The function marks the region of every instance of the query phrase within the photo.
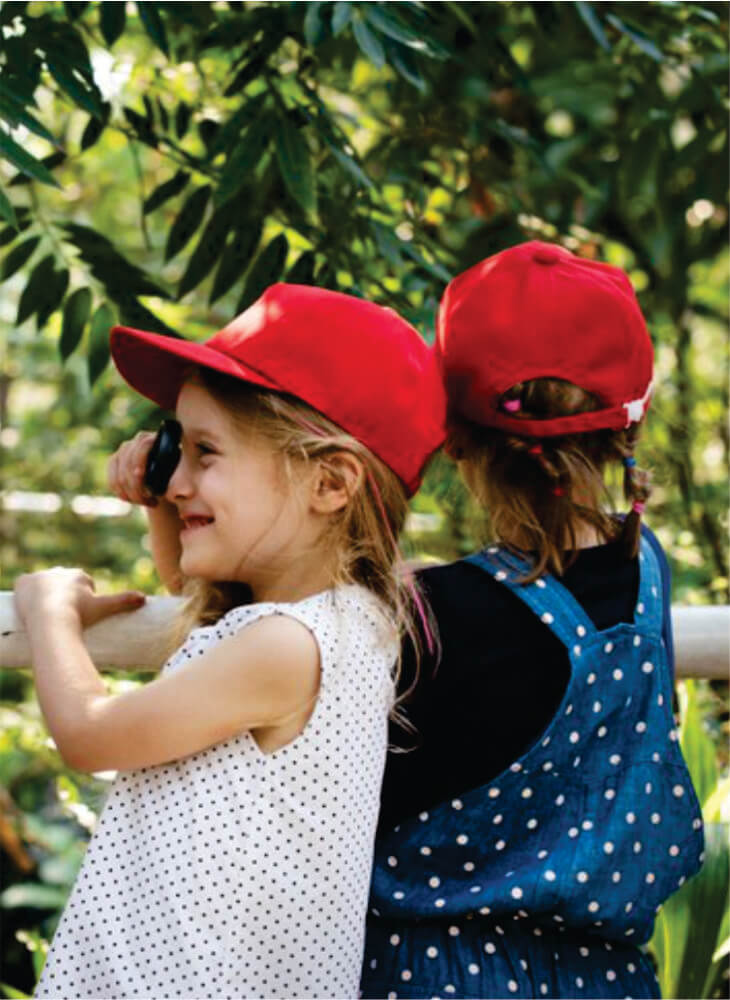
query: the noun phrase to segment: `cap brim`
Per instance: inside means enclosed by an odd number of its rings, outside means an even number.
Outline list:
[[[111,331],[110,340],[111,355],[118,370],[131,387],[163,408],[174,412],[180,388],[192,365],[206,367],[259,386],[280,391],[280,387],[264,375],[221,352],[205,345],[174,337],[116,325]]]

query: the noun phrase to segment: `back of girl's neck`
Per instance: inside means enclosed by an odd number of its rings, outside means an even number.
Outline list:
[[[608,540],[593,525],[581,524],[576,526],[574,538],[566,538],[564,552],[587,549],[607,544]],[[531,551],[534,547],[527,536],[523,536],[519,531],[502,535],[501,541],[506,544],[522,551]]]

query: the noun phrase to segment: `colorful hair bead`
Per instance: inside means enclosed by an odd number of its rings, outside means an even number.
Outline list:
[[[544,453],[543,452],[542,445],[538,443],[532,446],[528,450],[528,454],[538,456]]]
[[[520,399],[509,399],[502,402],[502,407],[505,411],[512,412],[518,412],[521,408],[521,403]]]
[[[646,503],[639,501],[634,501],[631,508],[632,512],[636,513],[641,516],[644,512],[646,507]]]

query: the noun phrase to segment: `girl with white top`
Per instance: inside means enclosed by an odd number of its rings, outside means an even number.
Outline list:
[[[391,311],[337,292],[279,284],[204,345],[121,327],[112,332],[112,355],[122,375],[141,393],[177,413],[181,451],[163,493],[156,502],[145,490],[142,478],[153,435],[139,435],[112,457],[109,480],[118,495],[149,506],[153,549],[167,585],[188,595],[178,630],[187,635],[153,682],[121,695],[109,695],[83,644],[83,629],[107,615],[140,606],[142,594],[96,596],[92,580],[79,570],[54,569],[21,577],[16,586],[17,609],[29,634],[38,697],[50,731],[66,762],[82,771],[119,771],[55,936],[36,997],[350,997],[357,996],[373,846],[399,642],[419,598],[398,568],[397,536],[426,461],[443,440],[444,398],[431,355],[415,330]]]

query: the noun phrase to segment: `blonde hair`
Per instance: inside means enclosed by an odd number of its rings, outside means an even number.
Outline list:
[[[397,541],[408,511],[408,500],[403,483],[389,467],[360,442],[311,406],[292,396],[260,388],[208,368],[194,368],[186,381],[201,385],[230,416],[236,428],[267,441],[283,461],[283,469],[288,478],[296,474],[296,463],[320,462],[335,480],[341,480],[341,472],[331,459],[337,451],[348,451],[361,462],[366,476],[344,507],[332,515],[321,541],[333,563],[332,585],[358,583],[379,598],[388,624],[400,638],[406,632],[419,650],[418,632],[415,626],[415,613],[424,613],[416,582],[402,565]],[[214,622],[233,607],[251,602],[252,596],[247,584],[190,579],[184,585],[183,594],[187,599],[170,635],[170,651],[178,647],[193,627]],[[398,657],[394,678],[397,684],[400,662]]]
[[[479,504],[488,510],[493,535],[508,546],[532,557],[533,565],[523,582],[530,582],[548,571],[561,575],[577,554],[577,538],[580,527],[592,526],[603,541],[620,540],[628,557],[637,555],[640,535],[640,515],[634,509],[621,521],[603,508],[608,493],[604,477],[607,465],[630,460],[624,469],[623,495],[629,502],[643,504],[650,495],[649,474],[631,462],[640,431],[637,423],[624,430],[604,430],[538,439],[479,425],[452,418],[447,449],[457,461],[463,479]],[[534,419],[556,417],[599,409],[598,400],[588,392],[564,380],[543,378],[518,384],[505,393],[500,404],[519,401],[517,413],[509,406],[510,415]]]

